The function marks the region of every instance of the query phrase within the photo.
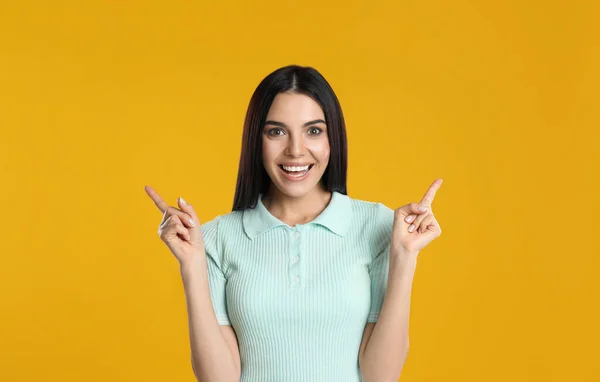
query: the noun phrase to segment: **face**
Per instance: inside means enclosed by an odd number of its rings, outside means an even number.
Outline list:
[[[319,104],[308,96],[301,94],[280,93],[275,98],[268,113],[262,134],[262,156],[264,166],[272,182],[270,192],[279,192],[291,197],[300,197],[312,192],[321,192],[320,181],[329,161],[330,150],[324,114]]]

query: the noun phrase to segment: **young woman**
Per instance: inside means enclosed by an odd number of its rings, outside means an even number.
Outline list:
[[[192,206],[179,197],[178,208],[167,205],[151,187],[145,189],[164,215],[158,233],[179,261],[187,303],[193,369],[198,381],[233,382],[319,382],[390,381],[398,379],[408,350],[408,324],[410,293],[417,253],[442,232],[431,211],[431,202],[442,181],[438,178],[431,186],[420,203],[410,203],[394,211],[383,204],[349,198],[346,185],[347,148],[344,118],[338,100],[328,82],[313,68],[293,65],[281,68],[268,75],[258,86],[251,98],[245,121],[237,184],[232,211],[201,225]]]

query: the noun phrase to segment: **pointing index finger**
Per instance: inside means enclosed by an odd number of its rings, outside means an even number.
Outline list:
[[[145,186],[145,190],[146,192],[149,196],[155,203],[158,208],[161,212],[163,214],[168,207],[168,204],[163,200],[153,188],[149,186]]]
[[[425,206],[430,207],[433,200],[437,191],[441,185],[443,181],[441,178],[437,178],[431,185],[427,191],[419,204]]]

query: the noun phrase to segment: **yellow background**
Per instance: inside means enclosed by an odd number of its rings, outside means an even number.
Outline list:
[[[393,208],[418,200],[437,176],[445,180],[432,206],[444,234],[421,252],[413,289],[410,328],[411,349],[400,381],[600,381],[598,361],[600,286],[598,280],[599,122],[600,10],[598,1],[256,1],[4,1],[0,7],[0,200],[2,208],[0,251],[0,381],[193,381],[184,296],[177,262],[156,234],[161,215],[143,189],[150,184],[172,205],[180,195],[194,205],[203,222],[230,211],[234,193],[244,116],[251,94],[262,78],[284,64],[313,65],[327,78],[338,95],[346,117],[349,146],[349,196],[383,203]]]

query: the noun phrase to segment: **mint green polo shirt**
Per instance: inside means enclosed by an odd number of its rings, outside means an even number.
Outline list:
[[[389,266],[389,254],[394,211],[380,203],[353,199],[335,191],[326,209],[311,222],[289,226],[272,215],[263,204],[260,195],[257,207],[218,216],[201,226],[206,249],[210,295],[217,320],[220,325],[232,325],[238,340],[241,363],[241,382],[363,382],[358,360],[359,349],[365,325],[377,321],[386,291]]]

